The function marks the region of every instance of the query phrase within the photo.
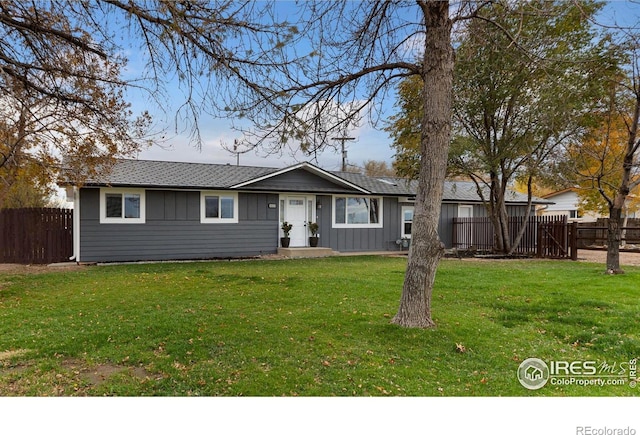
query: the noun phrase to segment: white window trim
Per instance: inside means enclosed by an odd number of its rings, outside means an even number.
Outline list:
[[[378,196],[374,196],[356,195],[344,194],[346,195],[332,195],[332,228],[383,228],[383,202],[384,204],[383,197]],[[379,204],[379,223],[358,224],[340,223],[336,223],[336,198],[358,198],[377,199]]]
[[[144,224],[146,221],[146,200],[145,189],[127,188],[100,188],[100,224]],[[136,194],[140,195],[140,217],[136,218],[130,218],[120,217],[118,218],[106,216],[106,194],[120,194],[124,196],[126,194]],[[124,209],[124,203],[123,205],[123,211]]]
[[[475,236],[473,232],[473,226],[471,226],[471,231],[465,235],[465,240],[462,241],[462,243],[458,242],[458,247],[464,249],[468,248],[473,245],[474,237]],[[465,209],[470,210],[470,218],[474,218],[474,206],[467,204],[458,204],[458,217],[462,216],[461,210]]]
[[[469,204],[459,204],[458,207],[458,217],[460,217],[462,213],[461,214],[461,209],[466,209],[470,210],[470,216],[468,217],[474,217],[474,206]]]
[[[405,211],[409,209],[413,211],[415,210],[414,206],[402,206],[401,209],[401,237],[404,238],[411,238],[411,234],[406,234],[405,231],[405,222],[406,224],[405,217]],[[413,220],[412,218],[412,222],[413,224]]]
[[[229,223],[238,223],[238,192],[220,191],[201,191],[200,196],[200,222],[204,224]],[[206,196],[217,196],[221,198],[233,198],[233,218],[210,218],[205,216],[206,208],[205,200]]]

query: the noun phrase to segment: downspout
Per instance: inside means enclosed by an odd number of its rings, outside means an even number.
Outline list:
[[[73,202],[74,206],[73,217],[73,255],[68,259],[71,261],[75,260],[78,264],[80,261],[80,191],[78,187],[74,185],[73,190]]]
[[[547,204],[548,205],[543,205],[538,208],[536,208],[535,213],[536,215],[540,215],[537,213],[543,213],[548,209],[549,205]]]

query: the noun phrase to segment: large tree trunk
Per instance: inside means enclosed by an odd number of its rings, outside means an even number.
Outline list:
[[[637,140],[637,131],[640,118],[640,91],[636,91],[636,97],[633,117],[630,126],[625,156],[623,160],[622,175],[621,181],[614,198],[610,203],[607,236],[607,273],[621,274],[625,272],[620,267],[619,255],[621,236],[621,214],[630,191],[635,182],[632,183],[631,176],[634,165],[635,155],[640,144]]]
[[[518,231],[517,235],[515,236],[514,241],[508,253],[509,256],[512,255],[519,245],[526,229],[531,215],[532,207],[532,177],[533,176],[529,175],[527,185],[527,204],[523,221],[522,225]]]
[[[499,204],[498,211],[499,213],[498,218],[499,222],[502,241],[502,246],[501,253],[506,254],[510,253],[511,247],[511,243],[509,223],[509,217],[506,208],[504,195],[505,194],[501,193],[501,198]]]
[[[438,263],[445,249],[438,236],[438,227],[451,131],[451,98],[454,60],[451,42],[451,22],[449,18],[449,1],[437,2],[421,1],[427,31],[423,64],[424,100],[424,115],[422,121],[421,150],[421,161],[418,179],[419,183],[415,202],[412,238],[404,284],[399,309],[392,322],[401,326],[425,328],[435,326],[431,313],[431,296]]]
[[[610,207],[607,231],[607,252],[606,263],[607,273],[616,274],[624,273],[620,266],[619,256],[621,236],[621,207],[616,207],[614,200],[614,205]]]
[[[494,251],[505,254],[509,253],[511,249],[511,245],[508,214],[506,209],[505,196],[505,187],[494,172],[491,176],[491,202],[492,206],[489,210],[489,216],[493,226],[494,232]]]

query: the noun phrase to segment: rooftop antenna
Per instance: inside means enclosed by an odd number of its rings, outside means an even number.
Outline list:
[[[240,153],[237,150],[238,146],[238,142],[237,139],[234,139],[234,147],[233,145],[234,152],[236,155],[236,166],[239,166],[239,157]]]
[[[344,136],[340,137],[335,137],[331,139],[334,140],[341,141],[342,162],[342,166],[341,170],[345,173],[347,166],[347,152],[345,146],[345,142],[349,140],[355,140],[355,138],[353,137],[349,137]]]

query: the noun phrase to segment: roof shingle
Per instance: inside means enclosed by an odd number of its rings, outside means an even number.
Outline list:
[[[85,184],[96,186],[147,187],[187,189],[227,189],[268,175],[282,172],[283,168],[275,168],[196,163],[137,160],[118,160],[109,174],[87,180]],[[370,177],[362,174],[334,171],[323,171],[378,195],[403,196],[414,196],[417,191],[417,181],[391,177]],[[444,185],[443,200],[459,202],[482,202],[472,181],[457,181],[447,180]],[[509,190],[507,202],[527,203],[526,195]],[[539,198],[534,198],[534,203],[550,203]],[[323,170],[308,163],[302,166],[312,167],[316,170]]]

